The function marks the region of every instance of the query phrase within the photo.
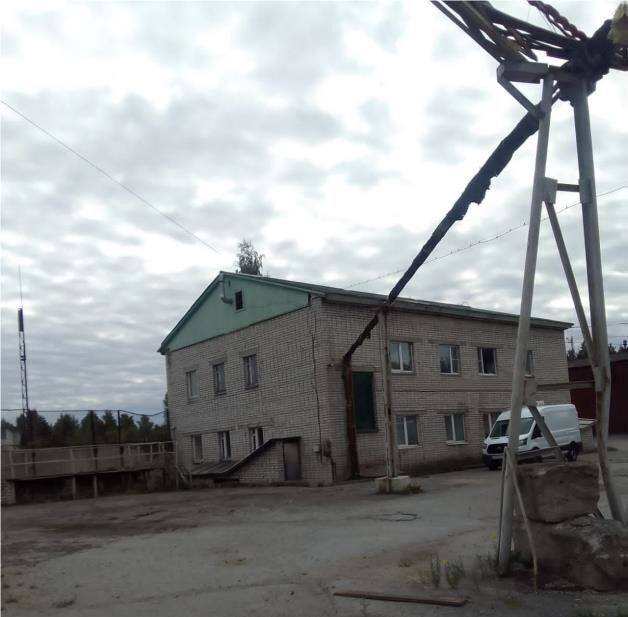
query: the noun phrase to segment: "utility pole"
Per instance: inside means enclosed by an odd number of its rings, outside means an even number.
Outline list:
[[[613,478],[607,452],[611,389],[611,376],[603,280],[593,153],[588,98],[593,85],[582,79],[566,87],[573,108],[577,150],[580,195],[581,201],[590,310],[593,357],[590,358],[596,391],[596,414],[598,425],[597,435],[599,464],[612,516],[616,520],[627,523],[621,498]]]
[[[542,98],[539,107],[540,118],[529,225],[529,229],[523,279],[521,303],[512,380],[508,449],[508,454],[516,459],[519,442],[519,432],[524,393],[525,368],[530,328],[530,324],[542,208],[543,203],[552,101],[553,79],[547,71],[542,82]],[[514,490],[513,467],[506,467],[502,497],[498,562],[499,571],[502,576],[507,572],[510,561],[514,499]]]

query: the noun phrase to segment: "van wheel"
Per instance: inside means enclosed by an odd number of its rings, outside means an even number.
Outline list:
[[[500,466],[501,465],[497,462],[492,462],[487,465],[489,470],[493,471],[497,470]]]
[[[577,460],[578,456],[578,449],[575,443],[572,442],[569,446],[566,455],[567,460],[571,462],[575,462]]]

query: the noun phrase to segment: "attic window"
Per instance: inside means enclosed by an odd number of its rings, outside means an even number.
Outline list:
[[[235,294],[235,310],[242,310],[244,307],[243,296],[243,292],[241,291],[236,291]]]

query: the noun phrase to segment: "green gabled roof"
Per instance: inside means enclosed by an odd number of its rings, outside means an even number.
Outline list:
[[[213,280],[192,305],[162,342],[158,350],[162,354],[170,351],[169,346],[182,332],[196,316],[198,312],[222,283],[223,279],[241,281],[246,284],[261,284],[279,289],[287,290],[291,292],[299,292],[301,300],[296,295],[294,302],[287,307],[290,311],[306,304],[305,300],[309,301],[310,296],[320,294],[300,284],[294,284],[289,281],[284,281],[267,277],[221,271]],[[239,328],[251,323],[280,314],[287,310],[274,311],[270,310],[257,315],[258,319],[247,323],[240,323]],[[238,327],[227,327],[223,333],[239,329]],[[192,342],[199,342],[211,337],[205,336]]]
[[[203,292],[163,341],[158,351],[163,354],[169,351],[169,345],[204,304],[224,278],[247,283],[252,283],[299,292],[308,296],[321,297],[326,301],[332,303],[374,307],[380,306],[387,300],[385,295],[350,290],[334,287],[262,276],[225,272],[221,271]],[[394,306],[399,309],[414,312],[461,318],[517,324],[519,317],[515,314],[474,308],[469,306],[427,301],[400,297],[395,301]],[[572,323],[534,317],[531,322],[533,326],[564,330],[572,325]]]

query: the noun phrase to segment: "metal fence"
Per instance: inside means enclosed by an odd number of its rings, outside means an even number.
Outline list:
[[[23,480],[41,478],[160,468],[175,464],[175,442],[149,442],[147,443],[113,444],[27,449],[6,448],[2,452],[2,480]]]

